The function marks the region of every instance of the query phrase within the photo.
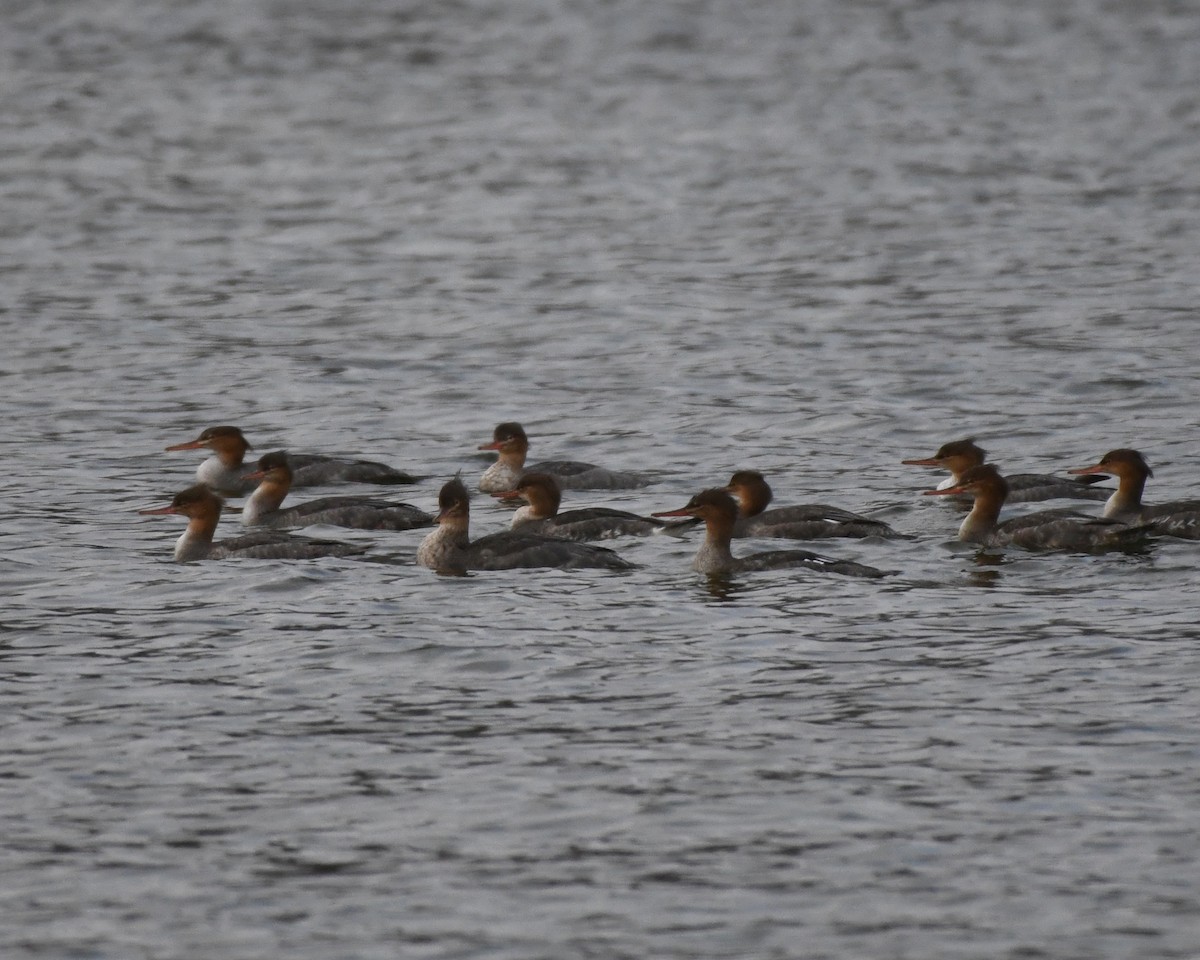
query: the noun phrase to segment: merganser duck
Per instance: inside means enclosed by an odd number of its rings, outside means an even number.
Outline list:
[[[159,515],[178,514],[188,518],[188,526],[175,545],[174,557],[179,563],[207,559],[247,558],[252,559],[305,559],[326,556],[346,556],[364,552],[366,547],[335,542],[292,537],[279,532],[266,532],[251,534],[214,544],[213,536],[220,517],[223,501],[205,484],[197,484],[177,494],[168,506],[139,511],[143,515]]]
[[[849,538],[864,538],[868,537],[899,538],[899,534],[887,524],[836,507],[820,504],[803,505],[766,510],[772,499],[772,490],[761,473],[751,470],[741,470],[734,473],[725,490],[735,498],[739,507],[739,516],[733,531],[734,538],[767,537],[809,540],[840,537]]]
[[[246,452],[252,448],[240,429],[233,426],[223,425],[207,428],[194,440],[168,446],[167,452],[196,449],[211,449],[214,455],[201,463],[196,472],[196,479],[223,495],[239,496],[252,491],[254,484],[243,479],[245,473],[244,460]],[[314,486],[343,482],[357,482],[383,484],[408,484],[417,482],[418,478],[381,463],[362,460],[349,460],[310,454],[288,453],[294,473],[293,487]]]
[[[499,451],[499,459],[480,477],[479,488],[482,492],[494,493],[512,490],[525,471],[525,462],[530,442],[522,426],[515,422],[502,422],[495,427],[492,442],[480,445],[478,449]],[[611,471],[593,464],[571,461],[545,461],[529,467],[529,472],[552,474],[562,489],[624,489],[644,486],[648,479],[641,474]]]
[[[555,477],[544,473],[525,473],[514,489],[493,494],[501,500],[522,499],[528,504],[515,511],[511,526],[513,530],[577,541],[588,541],[624,536],[645,536],[664,531],[669,525],[655,518],[642,517],[632,513],[603,507],[582,508],[560,513],[561,491]]]
[[[856,562],[833,559],[802,550],[784,550],[755,553],[738,559],[732,555],[730,546],[738,516],[738,505],[725,489],[713,488],[694,495],[684,507],[674,510],[653,513],[654,517],[696,517],[706,523],[706,538],[693,563],[693,570],[710,575],[798,567],[859,577],[881,577],[886,575],[884,571]]]
[[[984,464],[967,469],[962,475],[960,483],[954,487],[924,491],[927,496],[967,494],[973,497],[973,508],[959,527],[959,539],[988,546],[1016,545],[1029,549],[1090,550],[1101,548],[1128,546],[1130,541],[1145,536],[1150,529],[1106,518],[1092,518],[1069,509],[1046,510],[997,522],[1008,493],[1007,481],[992,464]]]
[[[1095,465],[1069,470],[1068,473],[1088,476],[1096,474],[1114,476],[1118,479],[1118,488],[1107,501],[1103,516],[1119,520],[1151,522],[1156,532],[1186,539],[1200,539],[1200,500],[1173,501],[1150,505],[1142,504],[1141,499],[1147,479],[1153,476],[1153,472],[1140,452],[1125,447],[1107,452]]]
[[[294,527],[321,524],[371,530],[404,530],[432,526],[434,521],[430,515],[410,504],[367,498],[339,496],[322,498],[281,509],[293,481],[293,469],[284,450],[263,455],[258,462],[258,469],[244,476],[243,480],[260,482],[243,506],[241,514],[242,523],[249,526]]]
[[[1101,501],[1109,496],[1109,489],[1090,487],[1101,478],[1069,479],[1048,475],[1027,473],[1010,475],[1006,478],[1009,488],[1008,503],[1031,502],[1062,498]],[[945,443],[933,456],[921,459],[907,459],[900,462],[906,465],[941,467],[952,474],[938,485],[938,491],[961,485],[963,474],[969,469],[984,464],[987,452],[978,446],[972,438]]]
[[[440,573],[462,575],[469,570],[502,570],[520,568],[553,567],[562,569],[593,568],[628,570],[636,566],[609,549],[562,539],[510,531],[491,534],[473,542],[469,538],[469,494],[458,477],[444,484],[439,494],[438,527],[419,544],[417,562]]]

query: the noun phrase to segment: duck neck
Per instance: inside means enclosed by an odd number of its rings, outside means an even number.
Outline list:
[[[702,573],[720,573],[733,565],[734,560],[731,550],[732,524],[723,518],[711,519],[706,520],[706,537],[694,560],[693,569]]]
[[[1142,497],[1147,477],[1140,473],[1127,473],[1118,477],[1118,487],[1106,502],[1104,513],[1105,518],[1117,518],[1139,514],[1142,508]]]
[[[238,496],[246,485],[241,479],[243,472],[241,467],[229,467],[224,464],[220,457],[214,455],[203,461],[197,469],[196,474],[197,481],[204,484],[220,494]]]
[[[513,445],[500,450],[498,453],[498,462],[508,464],[510,468],[519,474],[523,468],[526,461],[527,449],[521,445]]]
[[[215,456],[226,469],[242,468],[247,446],[242,442],[229,442],[227,438],[223,438],[227,442],[214,442],[211,447]]]
[[[417,554],[417,563],[439,572],[462,573],[465,568],[465,551],[469,543],[469,533],[467,523],[443,520],[420,544]]]
[[[968,542],[984,542],[997,526],[999,516],[1004,502],[1004,498],[988,491],[984,491],[976,495],[971,510],[961,523],[959,530],[959,539]]]
[[[520,457],[521,462],[515,465],[508,459],[506,454],[502,453],[499,459],[486,470],[480,478],[479,489],[484,492],[499,492],[513,489],[519,481],[523,464],[524,456]]]
[[[174,555],[176,561],[183,562],[205,559],[211,552],[213,538],[220,514],[211,517],[199,516],[190,518],[187,527],[176,543]]]
[[[553,518],[558,514],[561,500],[557,492],[534,486],[529,492],[528,508],[532,518],[541,520]]]
[[[546,518],[540,515],[533,504],[527,504],[517,509],[514,513],[511,524],[511,528],[514,529],[534,523]]]
[[[289,490],[288,485],[267,479],[261,482],[244,504],[241,517],[243,525],[251,525],[260,522],[269,515],[278,511]]]

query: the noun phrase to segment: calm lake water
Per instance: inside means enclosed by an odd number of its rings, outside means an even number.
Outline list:
[[[954,542],[957,508],[919,495],[940,477],[898,462],[974,434],[1003,469],[1058,471],[1133,445],[1156,467],[1149,500],[1196,496],[1200,168],[1200,7],[1163,2],[729,2],[101,0],[84,4],[9,4],[0,41],[4,139],[0,152],[3,494],[0,560],[4,752],[0,756],[3,957],[173,960],[807,958],[1193,960],[1199,950],[1200,544],[1163,540],[1136,554],[981,555]],[[476,449],[503,418],[525,423],[537,458],[565,456],[654,473],[656,484],[627,494],[571,493],[567,502],[664,511],[745,466],[766,472],[781,503],[830,502],[888,520],[911,540],[821,542],[819,550],[898,571],[882,582],[781,571],[711,585],[688,569],[696,538],[615,542],[641,568],[631,573],[517,571],[443,580],[412,563],[421,534],[315,531],[371,544],[366,559],[171,563],[175,518],[137,516],[189,483],[199,456],[162,451],[213,424],[238,423],[257,447],[368,455],[429,477],[399,495],[430,510],[443,479],[487,465]],[[480,497],[472,521],[477,534],[504,527],[508,514]]]

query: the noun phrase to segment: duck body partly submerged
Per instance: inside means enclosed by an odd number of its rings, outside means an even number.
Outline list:
[[[706,536],[691,566],[699,573],[714,575],[799,567],[851,576],[876,578],[887,575],[883,570],[855,562],[826,557],[803,550],[781,550],[756,553],[741,557],[733,557],[731,543],[738,513],[737,503],[725,489],[714,488],[697,494],[684,507],[674,510],[654,513],[654,517],[692,517],[705,521]]]
[[[525,473],[549,474],[555,478],[561,490],[572,489],[626,489],[644,486],[649,481],[643,474],[614,471],[594,464],[562,460],[540,462],[527,468],[525,464],[529,447],[529,440],[522,426],[515,422],[502,422],[495,427],[491,443],[479,445],[479,450],[497,450],[500,459],[481,475],[478,488],[483,492],[496,493],[513,489]]]
[[[627,536],[646,536],[661,532],[669,525],[626,512],[602,507],[593,507],[566,511],[549,518],[523,520],[519,522],[514,518],[514,529],[522,532],[583,542],[611,539]]]
[[[496,493],[497,498],[505,500],[520,499],[527,502],[513,514],[512,529],[524,533],[555,537],[582,542],[629,536],[646,536],[665,531],[669,525],[660,520],[606,507],[589,507],[560,512],[561,491],[555,476],[539,472],[527,472],[517,482],[513,489]]]
[[[885,522],[871,519],[844,509],[823,504],[813,504],[767,509],[773,498],[773,492],[762,474],[757,471],[741,470],[734,473],[725,489],[738,503],[739,515],[732,532],[734,538],[762,537],[807,540],[837,538],[865,538],[869,537],[896,538],[901,536]]]
[[[244,479],[258,484],[243,507],[241,517],[244,525],[277,528],[297,527],[320,524],[371,530],[405,530],[434,525],[432,516],[411,504],[371,498],[336,496],[322,498],[287,507],[281,506],[295,480],[290,459],[283,450],[260,457],[256,470],[245,475]]]
[[[1104,517],[1134,523],[1147,523],[1159,534],[1185,539],[1200,540],[1200,499],[1184,500],[1153,504],[1142,504],[1142,497],[1147,480],[1153,476],[1153,472],[1140,452],[1125,447],[1107,452],[1096,464],[1067,471],[1073,474],[1115,476],[1119,485],[1105,504]]]
[[[245,480],[245,455],[252,447],[238,427],[223,425],[206,428],[196,439],[166,447],[167,452],[197,449],[210,449],[214,454],[199,465],[196,472],[197,482],[202,483],[224,496],[241,496],[253,491],[256,482]],[[296,487],[308,487],[350,482],[380,484],[409,484],[417,482],[419,478],[384,464],[366,460],[337,458],[313,454],[287,453],[288,459],[293,472],[292,485]]]
[[[174,557],[177,562],[188,562],[209,559],[308,559],[326,556],[348,556],[365,552],[365,546],[297,537],[274,531],[262,531],[214,543],[213,539],[222,508],[222,500],[205,484],[197,484],[177,494],[169,506],[140,511],[146,515],[181,515],[188,518],[188,526],[175,544]]]
[[[469,496],[461,481],[455,478],[444,485],[439,495],[440,512],[437,518],[437,527],[422,541],[417,554],[418,563],[442,573],[461,575],[472,570],[500,570],[547,567],[562,569],[595,568],[613,570],[629,570],[637,566],[609,549],[559,538],[540,536],[512,530],[495,533],[471,542],[469,536]]]
[[[1008,494],[1006,480],[992,464],[985,464],[965,470],[958,486],[926,491],[926,495],[949,495],[966,494],[973,498],[972,509],[960,525],[958,539],[991,547],[1014,545],[1033,550],[1087,551],[1126,548],[1142,541],[1151,531],[1147,527],[1107,518],[1095,518],[1070,509],[1040,511],[999,522],[999,516]]]
[[[1109,496],[1110,490],[1091,486],[1103,478],[1098,476],[1074,478],[1046,474],[1020,473],[1005,476],[1009,491],[1006,499],[1008,503],[1037,502],[1055,499],[1076,499],[1102,502]],[[932,457],[902,460],[902,464],[942,468],[950,472],[950,476],[944,479],[936,489],[946,491],[961,484],[963,475],[968,469],[985,464],[986,452],[970,438],[944,444]],[[969,496],[949,494],[957,499],[969,501]]]

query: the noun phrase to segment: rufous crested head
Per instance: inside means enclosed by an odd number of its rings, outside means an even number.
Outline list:
[[[981,464],[964,471],[956,485],[943,489],[928,490],[923,493],[927,496],[938,496],[960,494],[968,494],[976,496],[983,494],[1000,495],[1002,499],[1008,495],[1008,483],[993,464]]]
[[[1101,475],[1121,477],[1127,476],[1142,477],[1153,477],[1153,472],[1139,451],[1128,448],[1119,448],[1107,452],[1096,464],[1087,467],[1070,469],[1066,472],[1075,475]]]
[[[207,428],[194,440],[166,447],[166,452],[205,448],[218,449],[239,448],[243,451],[253,449],[240,430],[234,426],[222,425]]]
[[[974,437],[943,444],[933,456],[920,459],[907,459],[900,461],[905,465],[941,467],[959,472],[984,463],[987,451],[975,444]]]
[[[493,440],[489,443],[480,445],[478,449],[483,450],[495,450],[503,452],[514,451],[525,451],[528,447],[528,438],[521,425],[516,422],[502,422],[496,426],[493,432]]]
[[[280,483],[290,484],[292,477],[292,470],[285,451],[276,451],[264,455],[258,460],[256,470],[243,476],[243,480],[268,480]]]
[[[439,523],[454,520],[466,520],[469,516],[469,495],[460,477],[456,476],[445,483],[440,490],[438,499],[439,513],[436,519]]]
[[[523,475],[512,490],[495,493],[494,496],[499,499],[523,499],[535,508],[535,513],[540,516],[552,516],[557,512],[561,502],[561,489],[556,479],[550,474],[536,472]]]
[[[726,520],[731,523],[736,519],[738,508],[732,496],[724,488],[712,488],[694,495],[685,506],[674,510],[651,513],[655,517],[697,517],[706,521],[715,520]]]
[[[734,473],[724,489],[738,501],[742,513],[747,516],[757,515],[766,509],[774,497],[769,484],[760,472],[752,470],[739,470]]]
[[[175,495],[169,506],[138,511],[143,515],[161,515],[176,514],[185,516],[190,518],[212,513],[219,515],[224,501],[204,484],[196,484]]]

